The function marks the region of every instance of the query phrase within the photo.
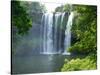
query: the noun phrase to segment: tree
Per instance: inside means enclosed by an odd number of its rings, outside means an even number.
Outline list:
[[[97,8],[96,6],[80,5],[73,5],[73,12],[77,12],[75,13],[76,17],[75,15],[73,22],[72,29],[71,29],[73,34],[77,36],[76,37],[75,43],[74,41],[71,47],[70,47],[68,51],[72,54],[76,54],[78,57],[70,59],[71,60],[66,61],[62,69],[60,70],[63,71],[71,71],[76,70],[74,71],[79,70],[91,70],[96,69],[97,65],[96,67],[97,61],[97,42],[96,37],[97,39],[97,32],[96,34],[97,30],[96,31],[97,23]],[[79,56],[77,55],[84,55],[84,57],[82,58]]]
[[[68,4],[67,4],[60,6],[55,9],[55,12],[70,12],[72,9],[72,5]]]
[[[45,11],[45,9],[44,5],[43,5],[38,2],[24,1],[18,1],[15,0],[11,1],[11,19],[12,29],[11,27],[12,33],[12,37],[11,35],[12,39],[12,54],[16,55],[15,54],[17,53],[18,49],[17,48],[24,43],[25,45],[26,41],[27,41],[27,45],[30,41],[28,42],[29,41],[25,40],[23,41],[28,34],[29,37],[29,33],[28,33],[34,24],[32,23],[38,23],[36,22],[40,20],[38,19],[42,19],[39,17],[41,17],[38,13],[38,12],[41,13]],[[34,43],[33,41],[32,43]]]
[[[67,71],[73,71],[86,70],[95,70],[96,68],[96,60],[93,59],[96,59],[94,55],[88,55],[87,57],[83,58],[78,58],[70,60],[71,61],[66,60],[64,66],[63,64],[63,68],[61,70],[62,72]]]
[[[24,33],[28,32],[29,29],[32,25],[32,23],[27,13],[26,12],[25,8],[20,5],[20,1],[11,1],[11,12],[12,18],[11,16],[12,20],[12,22],[11,20],[12,25],[16,26],[18,30],[18,33],[21,34],[26,34]]]
[[[95,6],[91,6],[77,5],[79,6],[75,5],[74,6],[74,11],[77,11],[78,15],[79,14],[75,19],[73,23],[72,29],[72,33],[73,33],[78,37],[76,38],[80,41],[76,41],[73,45],[73,46],[70,47],[69,51],[73,53],[76,53],[74,52],[79,53],[86,54],[87,53],[91,53],[91,52],[96,54],[96,49],[97,51],[96,46],[96,37],[97,39],[96,35],[97,36],[96,32],[97,18],[96,11],[97,13],[96,9],[97,10]]]
[[[21,1],[21,6],[23,6],[26,10],[27,13],[32,20],[32,22],[37,23],[41,21],[41,16],[42,16],[45,11],[46,13],[46,9],[44,5],[38,2],[27,1],[23,1],[22,3]]]

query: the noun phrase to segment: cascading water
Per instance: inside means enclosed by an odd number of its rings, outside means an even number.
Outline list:
[[[63,31],[60,31],[59,38],[59,48],[60,46],[59,50],[60,54],[62,51],[61,43],[62,41],[62,34],[61,36],[62,32]],[[61,17],[60,30],[64,29],[63,28],[63,24],[65,13],[62,13]]]
[[[57,46],[58,48],[57,43],[58,43],[57,38],[57,30],[58,24],[58,20],[61,15],[61,13],[57,13],[56,15],[55,13],[55,21],[54,25],[55,23],[54,30],[54,45],[53,43],[54,47],[54,48],[56,52],[55,53],[57,53],[57,52],[60,53],[58,52],[57,48],[58,50]]]
[[[43,15],[44,17],[43,16],[44,21],[44,25],[43,34],[43,52],[41,53],[45,54],[49,54],[53,53],[53,46],[52,33],[53,19],[53,14],[51,13],[47,13]]]
[[[66,50],[67,49],[70,47],[71,37],[71,30],[70,32],[71,28],[73,16],[73,13],[70,14],[67,22],[66,29],[63,31],[62,32],[63,28],[63,22],[65,17],[65,13],[54,13],[56,14],[50,13],[46,13],[44,14],[43,14],[41,22],[42,23],[41,26],[41,31],[42,41],[41,39],[42,42],[41,47],[42,51],[41,49],[41,54],[56,54],[67,53]],[[61,33],[66,33],[64,34],[65,36],[66,37],[61,36],[64,35]],[[62,48],[62,42],[64,46],[63,47],[65,48]],[[65,39],[62,39],[63,38]]]
[[[74,17],[74,13],[72,11],[71,14],[69,16],[68,21],[66,26],[65,35],[65,40],[64,45],[65,49],[64,52],[65,50],[64,54],[68,54],[68,52],[67,51],[71,44],[71,32],[72,22]]]

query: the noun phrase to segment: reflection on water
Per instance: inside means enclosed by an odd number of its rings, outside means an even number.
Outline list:
[[[60,71],[62,66],[63,66],[64,61],[64,57],[65,59],[66,55],[61,55],[55,54],[53,55],[41,55],[27,56],[14,56],[12,59],[12,73],[22,74],[23,73],[37,73],[52,72],[59,72]]]

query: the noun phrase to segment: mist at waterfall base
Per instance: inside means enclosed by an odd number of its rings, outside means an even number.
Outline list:
[[[33,23],[33,25],[29,32],[29,34],[24,37],[21,41],[20,45],[16,48],[16,54],[13,56],[12,61],[12,73],[17,74],[33,73],[37,73],[54,72],[60,72],[62,67],[64,63],[64,59],[66,58],[70,59],[70,53],[67,52],[67,49],[70,47],[71,43],[71,29],[73,17],[73,12],[69,13],[71,14],[67,13],[44,13],[41,18],[41,22],[42,23],[38,24]]]

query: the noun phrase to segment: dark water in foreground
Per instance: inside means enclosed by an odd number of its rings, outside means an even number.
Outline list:
[[[33,73],[38,73],[53,72],[60,72],[62,67],[64,63],[64,59],[69,56],[64,55],[60,55],[56,54],[58,55],[55,54],[53,55],[41,55],[27,56],[16,56],[12,58],[12,73],[14,74],[18,74]]]

